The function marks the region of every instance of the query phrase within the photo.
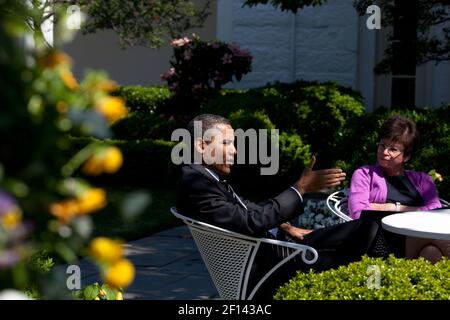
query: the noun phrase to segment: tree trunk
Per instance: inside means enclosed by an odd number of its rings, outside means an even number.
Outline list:
[[[416,51],[417,29],[417,8],[418,10],[417,0],[395,0],[392,50],[393,48],[392,73],[392,84],[391,107],[406,108],[415,106],[415,90],[416,68]]]

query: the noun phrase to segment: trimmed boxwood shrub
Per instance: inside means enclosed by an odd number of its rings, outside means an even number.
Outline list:
[[[240,193],[249,195],[257,192],[257,196],[262,198],[270,196],[285,189],[287,183],[294,183],[300,175],[302,169],[308,162],[310,158],[310,154],[309,145],[303,143],[301,137],[296,134],[289,134],[286,132],[279,133],[279,169],[277,175],[260,175],[261,164],[254,165],[248,164],[236,164],[230,177],[230,181],[236,186]],[[259,128],[268,130],[268,139],[267,146],[270,147],[270,129],[276,129],[274,125],[266,114],[262,111],[251,112],[251,111],[241,109],[231,113],[228,117],[232,124],[233,128],[240,128],[243,130],[254,129],[258,132]],[[255,189],[255,185],[265,185],[264,191],[259,188]],[[249,154],[248,145],[245,154]]]
[[[176,129],[180,127],[180,123],[171,119],[170,120],[160,115],[140,112],[136,112],[120,120],[113,124],[111,128],[115,138],[122,140],[131,140],[154,139],[160,139],[170,141],[172,132]]]
[[[167,101],[173,95],[166,86],[149,86],[145,87],[141,86],[120,86],[113,93],[113,95],[119,96],[125,99],[126,105],[128,109],[132,112],[153,113]]]
[[[298,272],[296,276],[278,289],[274,297],[277,300],[400,300],[415,300],[450,299],[450,259],[444,259],[434,265],[430,262],[422,258],[410,260],[395,258],[392,254],[388,259],[363,257],[361,261],[352,263],[348,265],[318,273],[311,271],[307,273]],[[380,271],[380,278],[379,287],[373,286],[377,283],[373,280],[375,275],[374,266]],[[370,289],[368,283],[372,285]]]

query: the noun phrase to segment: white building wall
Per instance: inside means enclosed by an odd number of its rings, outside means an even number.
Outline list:
[[[249,49],[254,57],[252,72],[244,76],[241,81],[227,86],[234,88],[243,88],[261,86],[274,81],[291,82],[299,79],[325,81],[336,81],[345,86],[349,86],[361,92],[365,100],[366,111],[372,111],[381,106],[389,106],[391,98],[391,75],[374,76],[373,68],[382,56],[385,44],[386,30],[369,30],[366,26],[366,21],[369,15],[358,17],[352,0],[330,0],[320,7],[307,7],[301,10],[295,15],[290,12],[284,12],[269,5],[259,5],[251,8],[242,6],[244,0],[217,0],[217,35],[220,40],[240,43],[242,48]],[[432,62],[417,68],[416,95],[416,105],[437,107],[450,102],[450,63],[441,63],[436,67]]]
[[[276,81],[290,82],[300,79],[326,81],[333,80],[348,86],[356,86],[357,16],[350,0],[330,0],[325,6],[304,8],[296,15],[290,12],[284,12],[275,9],[269,5],[260,5],[251,8],[242,6],[243,0],[218,0],[218,35],[221,40],[239,42],[243,48],[249,49],[255,58],[253,64],[253,72],[245,76],[241,82],[233,85],[233,87],[253,87]]]

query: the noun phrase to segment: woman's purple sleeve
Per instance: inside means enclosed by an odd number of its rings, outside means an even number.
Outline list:
[[[369,197],[370,191],[370,180],[369,176],[368,169],[363,167],[356,170],[353,175],[351,181],[348,200],[348,208],[350,217],[354,219],[358,219],[362,210],[370,209]]]

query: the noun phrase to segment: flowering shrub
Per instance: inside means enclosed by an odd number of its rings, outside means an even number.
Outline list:
[[[303,228],[310,229],[317,229],[334,225],[339,223],[339,218],[330,212],[326,205],[326,200],[324,199],[320,200],[316,199],[308,199],[304,208],[304,213],[297,218],[296,219],[293,224],[297,225]]]
[[[428,172],[428,173],[432,178],[435,184],[439,184],[438,183],[443,181],[444,179],[440,173],[439,173],[434,169],[433,169]]]
[[[24,16],[28,9],[17,4],[17,11],[7,13],[0,6],[0,34],[2,53],[0,57],[0,82],[8,85],[0,91],[0,99],[3,103],[0,113],[0,134],[3,138],[0,147],[0,289],[17,289],[34,293],[37,297],[52,298],[63,297],[68,294],[64,281],[57,284],[63,290],[49,297],[42,294],[46,284],[38,280],[41,275],[33,267],[36,257],[43,253],[51,257],[49,261],[39,261],[39,266],[51,267],[54,258],[57,263],[75,263],[86,254],[93,228],[90,214],[96,213],[107,206],[107,194],[104,189],[92,186],[87,180],[73,176],[79,170],[90,175],[110,174],[118,171],[123,161],[120,149],[110,146],[101,140],[111,137],[110,124],[125,116],[128,112],[122,99],[109,95],[116,85],[104,73],[90,71],[81,83],[72,75],[70,58],[62,52],[52,48],[36,45],[26,52],[20,45],[22,38],[31,35],[26,26]],[[93,258],[100,267],[107,286],[114,289],[116,295],[132,282],[134,275],[134,266],[120,254],[116,255],[117,259],[104,261],[101,255],[94,253]],[[71,154],[69,136],[91,136],[101,139],[88,144],[78,152]],[[103,245],[94,252],[106,251]],[[39,43],[39,37],[35,34],[35,41]],[[96,247],[95,240],[90,247]],[[117,245],[113,240],[105,240]]]
[[[87,286],[82,289],[75,292],[73,296],[86,300],[123,300],[123,288],[127,287],[134,279],[134,267],[128,260],[123,258],[123,248],[121,242],[102,237],[98,237],[91,241],[89,252],[90,257],[96,261],[100,269],[102,275],[106,283],[102,285],[96,283]]]
[[[171,44],[174,51],[172,60],[170,62],[172,67],[167,72],[160,77],[167,82],[170,90],[178,94],[189,96],[200,96],[209,92],[213,89],[217,90],[221,89],[223,85],[235,79],[239,82],[243,75],[251,71],[251,67],[252,57],[249,51],[240,49],[239,44],[235,43],[229,44],[219,41],[209,42],[201,41],[198,36],[193,35],[192,39],[187,37],[173,40]]]
[[[22,221],[22,212],[14,198],[13,198],[7,193],[0,191],[0,270],[3,270],[15,265],[24,259],[29,257],[30,252],[29,248],[30,244],[25,241],[30,232],[30,226],[26,224]]]

